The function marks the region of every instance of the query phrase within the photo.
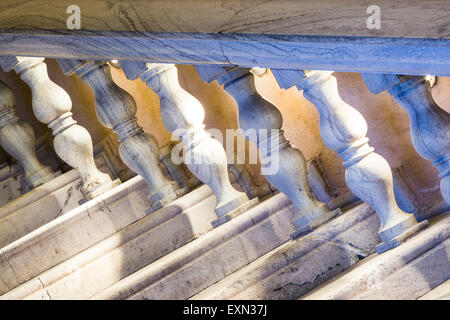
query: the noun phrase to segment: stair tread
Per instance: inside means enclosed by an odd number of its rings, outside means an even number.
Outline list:
[[[436,217],[428,228],[413,236],[400,246],[380,254],[373,254],[302,297],[299,299],[312,300],[335,299],[416,299],[450,277],[450,262],[446,253],[446,247],[450,244],[448,238],[450,234],[450,211],[443,215]]]
[[[346,209],[342,215],[322,225],[309,234],[294,241],[289,241],[279,246],[196,295],[191,298],[196,300],[211,299],[291,299],[299,296],[306,289],[303,284],[324,281],[318,277],[323,271],[322,278],[330,277],[336,271],[331,267],[338,264],[342,265],[356,263],[361,256],[365,257],[373,251],[375,246],[379,241],[377,234],[378,224],[376,215],[372,209],[365,204],[360,204],[354,207]],[[290,286],[294,285],[303,289],[287,290],[284,285]]]

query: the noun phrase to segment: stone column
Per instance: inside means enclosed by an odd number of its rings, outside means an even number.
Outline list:
[[[24,57],[2,57],[0,60],[0,65],[4,71],[14,70],[29,86],[32,92],[32,106],[34,114],[39,121],[46,124],[52,130],[54,138],[53,142],[55,151],[60,158],[79,172],[82,182],[82,186],[80,190],[87,200],[91,199],[109,190],[121,181],[112,181],[108,174],[103,173],[98,170],[93,159],[93,147],[90,135],[86,129],[82,127],[73,119],[70,111],[72,107],[72,103],[68,94],[60,87],[48,78],[47,67],[44,62],[44,58]]]
[[[249,200],[245,193],[239,192],[233,188],[229,180],[227,168],[227,160],[225,152],[221,144],[216,140],[211,138],[204,129],[204,109],[198,100],[187,92],[179,85],[177,69],[174,64],[159,64],[121,61],[120,64],[128,79],[134,80],[139,77],[153,90],[159,95],[162,120],[166,128],[175,136],[181,138],[183,145],[183,159],[190,171],[200,180],[209,186],[215,194],[217,204],[215,210],[219,217],[228,216],[222,220],[218,221],[219,224],[225,222],[232,216],[246,210]]]
[[[24,170],[25,191],[28,191],[51,180],[57,176],[50,167],[42,165],[37,158],[36,153],[35,136],[33,130],[30,125],[20,120],[17,116],[14,108],[15,102],[15,98],[9,87],[0,80],[0,145],[5,151],[17,160]]]
[[[319,112],[321,137],[328,148],[338,152],[339,156],[343,158],[346,169],[345,175],[346,183],[355,195],[370,205],[377,213],[380,218],[380,224],[379,235],[383,243],[377,246],[376,251],[380,253],[397,246],[409,236],[428,225],[427,220],[418,224],[413,214],[404,213],[398,206],[394,197],[392,172],[386,160],[375,152],[368,144],[369,140],[366,136],[367,130],[367,123],[360,113],[342,100],[338,93],[337,82],[331,71],[307,71],[285,70],[271,70],[282,88],[286,89],[294,85],[303,92],[304,97],[313,103]]]
[[[408,76],[384,74],[362,74],[363,77],[370,91],[375,94],[387,90],[390,95],[394,97],[395,101],[404,108],[408,113],[410,121],[410,131],[413,144],[417,152],[425,159],[432,162],[438,168],[441,181],[440,186],[441,192],[448,205],[450,202],[450,115],[436,104],[431,94],[431,88],[430,83],[424,76]]]
[[[95,106],[98,119],[105,127],[113,129],[118,136],[120,156],[126,165],[145,179],[150,191],[148,196],[151,206],[147,209],[147,213],[153,212],[174,200],[187,191],[183,189],[179,191],[176,182],[166,179],[159,165],[159,147],[155,137],[143,131],[142,127],[138,125],[136,116],[137,108],[134,98],[127,92],[118,86],[112,79],[110,67],[107,62],[97,61],[86,61],[58,59],[59,64],[66,75],[75,73],[82,78],[84,82],[90,86],[95,94]]]
[[[260,155],[262,172],[270,183],[287,196],[292,202],[296,209],[296,213],[293,222],[297,230],[291,237],[296,238],[304,234],[340,213],[340,208],[331,213],[326,204],[314,198],[307,180],[307,170],[304,156],[299,149],[289,143],[284,137],[284,133],[281,129],[283,121],[282,116],[277,108],[258,94],[254,82],[254,76],[250,69],[234,67],[206,66],[195,66],[203,81],[210,83],[215,80],[233,97],[237,104],[239,112],[239,127],[246,138],[258,147]]]

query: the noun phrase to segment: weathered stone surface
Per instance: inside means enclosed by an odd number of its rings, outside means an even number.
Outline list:
[[[88,297],[124,278],[134,272],[212,229],[210,222],[217,217],[214,212],[215,198],[208,186],[202,186],[189,194],[177,200],[160,210],[141,219],[89,248],[32,279],[1,297],[3,299],[83,299]]]
[[[447,280],[442,284],[427,293],[419,298],[418,300],[450,300],[450,280]]]
[[[341,216],[323,225],[304,237],[295,241],[290,241],[278,247],[200,293],[192,298],[197,300],[212,299],[220,300],[227,299],[295,299],[321,284],[365,257],[374,252],[375,245],[380,241],[377,235],[379,221],[374,211],[366,203],[361,203],[355,207],[346,209]]]
[[[0,206],[2,206],[17,198],[23,194],[24,186],[25,184],[22,177],[23,175],[18,165],[10,166],[6,163],[0,164]]]
[[[295,211],[288,198],[281,194],[277,194],[223,225],[145,267],[107,289],[92,297],[92,299],[187,299],[209,286],[285,242],[289,239],[289,234],[295,229],[291,222]]]
[[[11,201],[0,207],[0,248],[3,247],[45,224],[77,207],[86,200],[80,190],[82,183],[79,174],[76,170],[71,170],[42,185],[31,191]],[[102,157],[96,160],[97,166],[103,171],[108,171]]]
[[[0,250],[0,292],[4,293],[61,262],[84,250],[145,216],[145,208],[149,206],[144,193],[149,192],[142,177],[137,176],[110,191],[56,219],[8,245]],[[158,211],[158,215],[167,216],[168,207]],[[196,198],[191,195],[192,205],[201,200],[202,196]]]
[[[380,255],[373,255],[365,259],[331,281],[302,298],[310,300],[335,299],[417,299],[450,278],[450,262],[448,254],[450,247],[450,216],[447,212],[445,216],[439,217],[432,221],[431,226],[412,237],[400,246]]]
[[[78,174],[74,169],[64,174],[14,200],[9,202],[0,208],[0,248],[5,246],[59,216],[64,214],[78,206],[78,202],[83,199],[83,195],[79,191],[81,184]]]

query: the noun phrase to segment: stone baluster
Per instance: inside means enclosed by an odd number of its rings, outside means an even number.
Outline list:
[[[383,243],[376,247],[378,254],[397,246],[409,236],[428,225],[427,220],[418,224],[413,214],[404,213],[398,206],[394,197],[392,172],[386,160],[375,152],[373,148],[369,146],[367,136],[367,123],[361,114],[355,109],[343,101],[338,92],[337,81],[330,71],[271,70],[282,89],[287,89],[294,85],[303,92],[304,97],[313,103],[319,112],[321,136],[326,146],[335,151],[343,158],[346,169],[345,175],[346,183],[355,195],[370,205],[377,213],[380,218],[380,224],[379,235]]]
[[[175,164],[172,158],[172,153],[173,149],[176,144],[172,142],[164,147],[159,149],[160,161],[167,169],[172,178],[177,182],[180,187],[186,187],[191,190],[203,183],[194,176],[188,176],[181,164]]]
[[[245,193],[239,192],[233,188],[229,180],[227,168],[227,160],[225,152],[221,144],[204,131],[204,109],[198,100],[187,92],[179,85],[177,69],[174,64],[159,64],[121,61],[120,64],[128,79],[134,80],[139,77],[153,90],[159,95],[162,121],[166,128],[176,137],[182,138],[183,146],[183,159],[190,171],[200,180],[209,186],[213,191],[216,197],[216,206],[215,211],[218,217],[225,217],[212,224],[216,226],[227,221],[231,217],[243,212],[250,205],[248,198]]]
[[[60,158],[79,172],[82,181],[82,185],[80,189],[86,200],[94,198],[100,194],[109,190],[121,181],[112,181],[108,174],[103,173],[97,169],[93,156],[93,147],[91,137],[87,130],[79,125],[72,117],[71,109],[73,105],[68,94],[48,77],[46,64],[43,62],[45,58],[25,57],[1,57],[0,64],[4,71],[14,70],[30,87],[32,92],[32,106],[34,114],[39,121],[46,124],[52,130],[54,138],[53,144],[55,151]]]
[[[3,149],[18,161],[24,170],[24,183],[25,181],[24,191],[28,191],[53,179],[57,175],[52,171],[50,167],[42,165],[37,158],[35,148],[36,150],[35,136],[33,130],[30,125],[20,120],[17,116],[14,108],[15,102],[15,98],[9,87],[0,80],[0,144]]]
[[[288,197],[292,202],[296,210],[293,222],[297,230],[291,237],[296,238],[310,231],[315,227],[328,220],[340,213],[340,208],[331,213],[326,204],[314,198],[307,180],[307,170],[304,156],[299,149],[293,146],[287,141],[281,128],[283,120],[280,111],[268,101],[258,94],[255,86],[253,73],[249,69],[234,67],[208,66],[195,66],[203,81],[210,83],[215,80],[233,97],[237,104],[239,113],[239,126],[245,137],[259,148],[261,163],[261,170],[269,182]]]
[[[98,119],[105,127],[110,128],[118,135],[120,156],[126,165],[145,179],[149,188],[149,199],[151,206],[146,212],[150,213],[173,201],[180,195],[184,194],[186,190],[179,190],[176,182],[168,180],[164,175],[159,165],[159,148],[156,139],[151,135],[143,131],[142,127],[138,125],[136,116],[137,108],[134,98],[127,92],[121,88],[113,81],[110,68],[107,62],[58,59],[59,64],[67,76],[75,72],[83,81],[91,87],[95,94],[95,106]]]
[[[430,83],[424,76],[408,76],[384,74],[362,74],[363,77],[370,91],[375,94],[387,90],[390,95],[394,97],[395,101],[407,111],[410,119],[410,131],[413,144],[417,152],[425,159],[431,161],[438,168],[441,181],[440,186],[441,192],[447,204],[450,204],[450,115],[436,104],[431,94],[431,88]]]

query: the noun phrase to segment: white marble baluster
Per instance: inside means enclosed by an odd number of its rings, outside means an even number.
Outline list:
[[[369,146],[367,136],[367,123],[361,114],[355,109],[343,101],[339,95],[336,80],[331,71],[315,71],[307,72],[291,70],[271,70],[282,88],[286,89],[294,85],[303,90],[303,95],[314,104],[320,114],[320,128],[321,136],[326,146],[335,151],[343,158],[346,169],[345,176],[347,184],[353,193],[372,207],[377,213],[380,218],[380,224],[379,235],[383,243],[378,246],[376,251],[380,253],[399,245],[408,236],[427,226],[428,222],[424,221],[418,224],[413,214],[404,213],[398,206],[394,197],[392,172],[386,160],[375,152],[373,148]]]
[[[183,159],[190,171],[199,179],[210,187],[215,194],[217,203],[215,211],[218,216],[222,217],[230,213],[245,210],[248,199],[245,193],[239,192],[233,188],[229,180],[227,168],[227,160],[225,152],[221,144],[216,140],[211,138],[204,129],[204,109],[198,100],[183,89],[179,84],[177,70],[174,64],[158,64],[120,61],[121,66],[128,78],[133,80],[139,77],[153,90],[159,95],[162,120],[166,128],[174,135],[181,138],[183,145]]]
[[[93,198],[117,185],[119,181],[112,181],[108,174],[103,173],[98,170],[93,159],[93,149],[91,137],[87,130],[79,125],[72,117],[71,109],[73,105],[68,94],[48,77],[46,64],[43,62],[45,58],[23,57],[9,57],[4,59],[2,57],[0,64],[5,71],[13,70],[30,86],[32,93],[32,106],[34,114],[39,121],[46,124],[52,130],[54,138],[53,142],[55,151],[60,158],[72,167],[78,171],[82,180],[82,186],[80,190],[87,200]]]
[[[307,180],[307,170],[304,156],[299,149],[293,146],[285,139],[282,127],[282,115],[276,107],[259,95],[254,84],[254,76],[249,69],[233,67],[207,66],[195,66],[203,81],[210,82],[216,80],[236,101],[239,112],[239,127],[243,131],[245,138],[257,145],[260,155],[262,172],[271,184],[289,197],[297,211],[293,222],[297,230],[291,237],[296,238],[310,231],[315,227],[340,213],[339,209],[331,213],[326,204],[321,202],[314,198]]]
[[[441,180],[440,188],[445,201],[450,205],[450,115],[436,104],[431,94],[430,82],[423,76],[407,76],[376,74],[363,74],[364,79],[371,92],[377,94],[387,89],[389,94],[394,97],[395,101],[407,111],[410,119],[410,128],[412,141],[416,150],[421,156],[427,160],[432,161],[439,171]]]
[[[127,166],[146,180],[150,190],[149,199],[151,206],[146,212],[149,213],[156,210],[169,203],[186,190],[181,190],[177,194],[178,186],[174,181],[169,181],[163,174],[159,165],[159,150],[157,141],[153,136],[147,133],[138,125],[136,117],[137,106],[133,97],[127,92],[115,84],[111,75],[110,66],[105,62],[101,62],[57,59],[66,75],[74,73],[82,77],[83,81],[91,87],[95,94],[96,111],[99,121],[106,127],[113,129],[118,136],[120,156]]]
[[[9,87],[4,83],[0,81],[0,144],[3,149],[18,161],[24,170],[25,191],[28,191],[51,180],[57,175],[52,171],[50,167],[42,165],[37,158],[35,148],[36,148],[35,137],[33,130],[30,125],[20,120],[17,116],[14,108],[15,102],[15,98]]]

